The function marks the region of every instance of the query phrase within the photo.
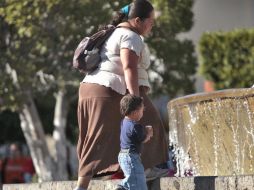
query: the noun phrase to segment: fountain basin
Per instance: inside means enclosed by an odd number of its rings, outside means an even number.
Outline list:
[[[217,91],[209,93],[202,93],[190,95],[174,99],[168,103],[169,123],[169,139],[170,143],[174,148],[174,153],[176,158],[178,171],[176,175],[180,176],[184,176],[187,170],[192,170],[194,176],[217,176],[240,175],[254,174],[254,89],[250,88],[245,89],[233,89]]]

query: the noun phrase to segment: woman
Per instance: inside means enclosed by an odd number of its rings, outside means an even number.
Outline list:
[[[164,129],[159,115],[146,94],[149,90],[148,76],[146,70],[149,62],[145,56],[145,46],[141,36],[145,36],[151,31],[154,21],[154,9],[150,2],[143,0],[137,0],[122,9],[112,23],[114,26],[119,26],[113,33],[105,43],[101,51],[102,62],[97,70],[89,74],[87,74],[80,86],[79,93],[78,113],[79,133],[79,138],[77,148],[79,163],[79,176],[76,190],[86,190],[93,175],[108,172],[116,171],[120,168],[117,162],[117,156],[120,149],[119,144],[120,124],[121,118],[120,111],[120,99],[127,93],[143,97],[146,109],[141,123],[143,125],[152,125],[154,130],[154,136],[149,143],[145,144],[142,154],[143,158],[142,160],[145,168],[150,168],[156,165],[167,161],[167,146]]]

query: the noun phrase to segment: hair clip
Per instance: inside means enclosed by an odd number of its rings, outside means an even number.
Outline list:
[[[122,9],[121,7],[121,12],[125,14],[127,17],[129,15],[129,11],[130,5],[128,5],[124,6]]]

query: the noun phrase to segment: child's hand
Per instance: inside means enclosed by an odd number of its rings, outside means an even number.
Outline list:
[[[147,137],[149,141],[150,139],[153,135],[153,129],[151,125],[146,125],[148,126],[145,126],[147,134]]]
[[[151,125],[146,125],[148,126],[145,126],[146,133],[146,137],[144,141],[142,142],[145,143],[150,140],[153,135],[153,129]]]

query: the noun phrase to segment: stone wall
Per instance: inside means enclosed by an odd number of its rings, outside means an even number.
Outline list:
[[[169,177],[163,178],[148,182],[149,190],[254,190],[254,175],[250,175],[246,176],[238,176],[218,177],[214,176],[210,177]],[[76,182],[74,181],[66,181],[62,182],[50,182],[30,184],[18,184],[4,185],[2,190],[70,190],[74,189]],[[119,180],[92,180],[89,186],[88,190],[114,190]]]

